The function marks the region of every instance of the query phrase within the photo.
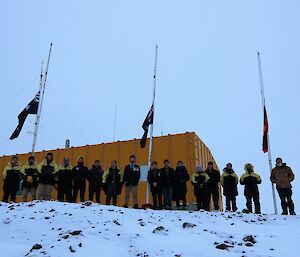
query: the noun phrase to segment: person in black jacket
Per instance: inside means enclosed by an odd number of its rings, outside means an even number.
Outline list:
[[[213,200],[215,210],[219,210],[219,191],[220,173],[216,170],[215,170],[213,166],[213,162],[208,162],[208,165],[206,171],[209,177],[208,186],[209,195],[209,199],[211,199],[211,195]]]
[[[122,175],[116,161],[114,160],[113,160],[110,167],[104,172],[103,177],[103,188],[106,194],[106,205],[110,205],[112,198],[113,204],[115,207],[117,204],[117,198],[118,194],[121,194],[122,186]]]
[[[27,201],[28,194],[31,194],[32,200],[36,200],[36,193],[38,182],[38,171],[37,164],[36,164],[34,156],[30,156],[28,159],[27,164],[22,167],[21,172],[21,176],[23,181],[22,184],[22,197],[23,201]]]
[[[173,192],[174,174],[174,169],[169,166],[169,160],[164,160],[164,166],[161,170],[165,175],[165,182],[163,186],[164,207],[166,209],[172,209],[172,196]]]
[[[137,193],[138,185],[140,178],[140,169],[139,165],[136,164],[136,159],[135,155],[131,155],[130,158],[130,164],[125,167],[124,172],[124,176],[123,180],[125,187],[125,203],[123,207],[127,208],[128,206],[130,196],[130,192],[132,192],[133,196],[133,200],[134,208],[138,208],[138,198]]]
[[[235,172],[232,168],[232,164],[230,163],[229,162],[223,170],[220,181],[222,186],[223,186],[223,193],[226,199],[226,210],[235,212],[237,209],[236,201],[236,197],[238,194],[238,190],[237,186],[238,182],[238,177]]]
[[[49,152],[46,156],[45,160],[41,162],[38,166],[39,175],[38,178],[37,196],[39,200],[51,200],[53,187],[55,183],[55,174],[58,170],[57,164],[56,163],[53,159],[53,154]]]
[[[100,196],[102,184],[102,179],[104,171],[103,171],[101,167],[100,160],[96,160],[93,165],[91,170],[88,173],[89,189],[89,200],[92,201],[93,201],[94,195],[96,195],[96,202],[99,203],[100,203]]]
[[[18,161],[18,157],[17,156],[13,156],[10,163],[4,168],[3,175],[3,181],[4,179],[3,188],[4,193],[3,198],[3,202],[8,202],[10,196],[10,201],[15,202],[18,189],[19,189],[20,177],[20,173],[21,167]]]
[[[165,183],[165,179],[166,179],[165,175],[164,170],[160,169],[157,168],[157,162],[155,161],[151,163],[151,168],[148,172],[147,180],[150,186],[151,191],[153,200],[153,209],[159,209],[161,210],[163,206],[162,205],[163,186]]]
[[[176,207],[179,208],[180,208],[180,201],[182,201],[182,208],[185,209],[186,209],[187,206],[186,201],[187,186],[186,183],[190,178],[187,170],[182,161],[178,161],[177,164],[177,166],[174,173],[174,179],[173,196],[173,200],[177,201],[176,202]]]
[[[88,173],[88,169],[85,165],[84,167],[84,157],[80,156],[78,159],[77,166],[73,167],[72,173],[73,181],[73,201],[76,202],[78,194],[78,191],[80,191],[80,201],[84,203],[85,199],[86,180]]]
[[[63,201],[72,202],[72,170],[73,168],[70,162],[69,158],[64,158],[62,165],[60,166],[56,175],[58,186],[57,190],[57,195],[58,201]]]

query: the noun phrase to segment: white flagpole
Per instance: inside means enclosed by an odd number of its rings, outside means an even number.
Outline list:
[[[114,119],[114,123],[113,138],[113,142],[115,142],[116,129],[116,125],[117,113],[117,104],[115,104],[115,108]]]
[[[40,99],[37,116],[36,115],[35,128],[34,135],[33,139],[32,150],[31,154],[34,155],[37,139],[40,120],[42,108],[44,97],[46,83],[47,79],[49,64],[51,55],[52,47],[52,43],[51,43],[47,62],[46,67],[45,73],[43,76],[41,72],[40,89]]]
[[[258,51],[258,65],[260,84],[261,94],[262,102],[263,114],[266,107],[266,103],[265,98],[264,87],[262,71],[261,59],[260,58],[260,54]],[[272,169],[272,158],[270,145],[269,132],[267,133],[268,149],[268,156],[270,173],[271,175]],[[272,190],[273,202],[275,214],[278,214],[278,210],[277,205],[275,191],[275,186],[272,182],[271,184],[272,186]]]
[[[153,137],[153,129],[155,113],[155,105],[156,87],[156,83],[157,65],[158,49],[158,45],[156,43],[155,48],[155,59],[154,66],[153,85],[153,100],[152,104],[153,108],[153,124],[150,125],[150,141],[149,145],[148,162],[148,167],[147,171],[149,171],[151,166],[152,145]],[[146,198],[146,204],[149,204],[149,183],[147,183]]]

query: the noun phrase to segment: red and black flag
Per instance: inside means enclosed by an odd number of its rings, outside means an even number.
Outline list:
[[[268,120],[266,108],[264,105],[264,121],[263,132],[263,136],[262,149],[264,153],[268,152],[269,148],[268,150],[268,128],[269,130],[268,124]]]
[[[18,125],[13,133],[10,138],[10,140],[12,140],[18,137],[24,124],[26,119],[29,114],[37,114],[38,112],[38,108],[40,100],[40,91],[39,91],[34,98],[23,110],[18,116]]]
[[[141,148],[144,148],[146,144],[146,143],[149,127],[152,123],[153,125],[154,115],[154,106],[152,105],[143,123],[142,128],[144,129],[144,133],[142,138],[140,142]]]

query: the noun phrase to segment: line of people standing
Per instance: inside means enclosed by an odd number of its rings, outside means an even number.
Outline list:
[[[53,187],[57,189],[57,200],[62,201],[75,202],[79,193],[81,203],[85,200],[86,183],[88,180],[89,200],[96,198],[96,202],[100,203],[101,189],[106,193],[106,204],[117,205],[117,199],[125,185],[125,203],[123,207],[128,207],[131,193],[133,197],[133,207],[138,209],[138,186],[141,175],[140,166],[136,164],[136,158],[133,154],[129,157],[130,162],[122,173],[116,160],[112,161],[110,167],[104,172],[98,159],[89,170],[84,164],[84,157],[79,157],[76,166],[71,165],[69,158],[64,158],[62,164],[58,166],[54,160],[52,153],[48,153],[41,163],[37,164],[33,156],[29,157],[27,162],[23,167],[19,164],[17,156],[13,156],[10,163],[6,166],[3,172],[4,181],[3,186],[4,193],[2,201],[15,201],[20,182],[22,180],[22,191],[23,201],[27,201],[28,195],[32,195],[32,200],[38,199],[43,200],[51,200]],[[210,210],[210,200],[212,200],[214,210],[219,210],[220,193],[219,182],[223,188],[223,193],[226,199],[226,211],[237,211],[236,199],[238,192],[238,177],[231,164],[227,164],[223,171],[222,175],[213,167],[213,162],[209,162],[205,171],[201,166],[197,166],[191,178],[185,166],[182,161],[178,161],[175,170],[170,166],[169,160],[165,160],[163,168],[158,168],[157,162],[152,162],[147,178],[152,195],[154,209],[172,209],[172,202],[175,201],[177,209],[186,209],[187,205],[186,197],[187,191],[187,181],[191,180],[197,202],[197,209]],[[277,190],[281,200],[282,214],[295,214],[294,204],[292,198],[292,188],[291,183],[294,179],[294,175],[290,167],[283,163],[281,158],[276,158],[276,166],[273,170],[270,178],[272,183],[276,184]],[[261,214],[258,185],[262,183],[260,176],[255,172],[252,164],[247,163],[244,168],[245,172],[240,178],[240,184],[244,186],[244,194],[246,201],[247,212],[252,212],[252,200],[254,203],[254,213]]]

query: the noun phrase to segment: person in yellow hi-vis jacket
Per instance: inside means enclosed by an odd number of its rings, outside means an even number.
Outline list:
[[[225,196],[226,200],[226,210],[235,212],[237,209],[236,201],[236,197],[238,194],[238,187],[237,189],[238,181],[238,177],[234,170],[232,168],[232,164],[228,163],[224,169],[220,179],[221,184],[223,188],[223,195]]]
[[[244,194],[246,198],[246,205],[249,212],[252,212],[252,199],[253,199],[255,207],[255,212],[256,214],[260,214],[261,212],[259,194],[258,184],[261,184],[262,181],[260,176],[256,173],[254,171],[254,167],[251,163],[247,163],[244,168],[245,169],[245,173],[241,176],[240,180],[240,184],[245,186],[244,187]]]
[[[46,156],[45,160],[44,160],[38,165],[39,175],[38,182],[37,195],[39,200],[51,200],[52,196],[51,195],[53,187],[55,183],[55,174],[58,170],[58,167],[56,163],[53,159],[53,154],[49,152]]]
[[[111,163],[110,167],[104,172],[102,179],[104,192],[106,193],[106,204],[109,205],[111,204],[111,198],[114,206],[118,205],[117,204],[117,196],[122,193],[121,192],[123,184],[122,182],[123,180],[123,174],[121,174],[120,170],[117,164],[117,161],[113,160]]]
[[[203,170],[202,166],[198,165],[196,169],[191,178],[192,185],[194,186],[194,193],[196,197],[197,201],[197,210],[203,209],[207,211],[209,211],[209,193],[207,185],[209,178],[208,174]]]
[[[18,161],[18,157],[14,155],[11,159],[10,163],[4,168],[3,173],[3,182],[4,180],[3,187],[4,194],[3,197],[3,202],[8,202],[8,201],[10,197],[10,201],[15,202],[16,198],[17,192],[19,188],[20,178],[21,180],[20,174],[21,166]]]
[[[30,156],[28,159],[27,164],[22,167],[21,172],[21,176],[23,180],[22,187],[22,195],[23,201],[27,201],[28,194],[31,194],[32,201],[36,199],[36,193],[38,182],[38,168],[34,156]]]

